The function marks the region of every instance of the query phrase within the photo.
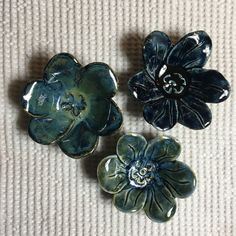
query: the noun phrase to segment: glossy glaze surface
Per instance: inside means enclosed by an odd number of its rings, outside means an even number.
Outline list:
[[[66,53],[62,53],[56,55],[50,60],[45,68],[44,73],[43,80],[36,81],[28,84],[25,88],[22,98],[22,105],[27,112],[33,117],[29,125],[29,134],[34,141],[45,145],[55,142],[59,145],[63,152],[72,157],[80,157],[88,154],[92,152],[96,146],[99,135],[108,135],[119,128],[122,123],[122,116],[120,111],[116,104],[111,99],[115,94],[117,90],[117,80],[112,70],[105,63],[92,63],[84,67],[81,66],[74,57]]]
[[[143,54],[145,69],[133,76],[129,81],[129,88],[134,97],[144,103],[144,109],[143,113],[145,120],[159,130],[167,130],[172,128],[178,122],[183,125],[192,129],[202,129],[206,127],[211,123],[212,117],[211,112],[206,103],[217,103],[222,102],[228,98],[230,89],[229,83],[225,79],[222,74],[215,70],[207,70],[202,68],[206,63],[211,53],[212,43],[210,38],[205,31],[198,31],[187,34],[174,45],[171,42],[168,36],[164,32],[154,31],[145,39],[143,50]]]
[[[180,145],[177,141],[170,137],[157,138],[147,142],[143,136],[135,134],[128,134],[121,137],[117,144],[117,154],[104,158],[99,164],[97,171],[98,180],[103,190],[114,195],[113,201],[115,206],[120,210],[124,212],[135,212],[143,209],[148,217],[153,221],[162,222],[168,221],[175,213],[176,209],[176,203],[175,198],[184,198],[188,196],[194,191],[196,184],[196,179],[194,174],[190,168],[183,163],[176,160],[180,153]]]

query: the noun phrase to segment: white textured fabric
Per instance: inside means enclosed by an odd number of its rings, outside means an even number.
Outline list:
[[[236,103],[234,91],[236,87],[235,77],[236,53],[236,0],[230,0],[108,0],[0,0],[0,111],[0,235],[99,235],[103,236],[122,235],[221,235],[236,235],[236,205],[235,200],[236,166]],[[96,180],[96,167],[100,159],[115,152],[115,143],[122,132],[133,131],[138,132],[150,138],[155,136],[158,132],[143,120],[141,104],[128,95],[127,81],[130,76],[142,68],[141,50],[143,38],[155,29],[168,33],[175,41],[189,31],[203,29],[211,36],[213,43],[213,52],[207,67],[219,70],[230,81],[232,88],[231,96],[224,104],[210,105],[213,115],[212,125],[203,131],[193,131],[180,125],[167,132],[179,139],[182,144],[182,152],[180,159],[190,165],[195,172],[198,180],[197,188],[192,196],[184,200],[178,200],[178,208],[176,214],[171,221],[165,224],[152,223],[143,212],[135,214],[125,214],[118,211],[112,204],[111,196],[101,191]],[[101,139],[99,147],[94,155],[84,160],[74,160],[64,155],[57,146],[45,146],[34,143],[27,134],[28,118],[19,105],[21,91],[27,81],[41,78],[44,65],[51,56],[62,51],[75,55],[82,65],[92,62],[101,61],[108,63],[119,76],[119,92],[115,98],[124,115],[124,125],[121,133]]]

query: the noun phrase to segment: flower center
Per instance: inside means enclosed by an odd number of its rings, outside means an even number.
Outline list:
[[[128,171],[128,177],[131,185],[142,188],[149,184],[155,177],[156,166],[154,163],[150,162],[146,163],[138,161],[137,161],[133,163],[132,164]]]
[[[161,69],[159,73],[156,77],[156,82],[157,86],[161,89],[166,96],[171,98],[182,97],[187,90],[188,89],[190,80],[187,71],[180,67],[176,67],[168,65],[164,65]]]
[[[65,96],[65,101],[62,102],[61,105],[62,110],[64,110],[72,113],[72,115],[77,116],[79,116],[82,111],[85,110],[86,106],[86,103],[84,97],[81,95],[75,97],[71,94]]]

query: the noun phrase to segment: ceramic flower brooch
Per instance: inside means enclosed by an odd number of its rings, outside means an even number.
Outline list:
[[[95,149],[98,142],[98,137],[107,135],[120,128],[123,119],[120,110],[112,99],[117,90],[117,80],[112,70],[105,63],[92,63],[84,67],[81,66],[73,56],[65,53],[61,53],[53,57],[48,63],[44,71],[43,80],[32,82],[26,86],[22,99],[22,104],[24,108],[32,117],[29,126],[29,134],[33,140],[41,144],[50,144],[56,142],[65,154],[74,158],[84,156],[90,153]]]
[[[159,222],[165,222],[173,216],[176,210],[176,206],[175,197],[184,198],[190,195],[195,188],[196,182],[195,176],[189,167],[183,163],[176,160],[180,153],[180,144],[175,140],[169,137],[156,138],[148,142],[143,136],[134,134],[128,134],[121,137],[117,144],[117,155],[108,156],[101,161],[98,167],[97,173],[98,179],[103,190],[114,195],[113,201],[115,206],[120,210],[124,212],[135,212],[143,209],[148,217],[153,220]]]
[[[86,66],[82,67],[74,57],[66,53],[59,53],[49,61],[44,70],[43,79],[29,83],[25,88],[22,98],[22,106],[32,117],[28,129],[30,137],[38,143],[47,145],[56,142],[66,155],[75,158],[80,158],[93,152],[97,145],[99,136],[110,135],[121,127],[123,120],[121,111],[112,99],[117,91],[117,79],[110,67],[103,63],[92,63]],[[144,104],[143,113],[145,120],[157,129],[164,131],[173,128],[177,122],[191,129],[202,129],[207,127],[211,122],[212,117],[211,112],[206,103],[218,103],[228,99],[230,87],[222,74],[214,70],[203,69],[210,55],[212,46],[210,37],[203,31],[197,31],[186,35],[180,41],[173,45],[166,34],[155,30],[145,40],[143,49],[144,69],[129,80],[128,85],[132,95]],[[135,212],[143,209],[148,217],[153,221],[164,222],[170,219],[176,211],[176,198],[184,198],[188,196],[194,191],[196,184],[196,179],[194,174],[188,166],[181,162],[176,160],[180,153],[180,144],[173,138],[165,136],[158,137],[148,142],[143,136],[136,134],[125,134],[118,140],[116,154],[103,159],[98,166],[97,172],[98,180],[103,190],[114,195],[114,205],[123,212]]]
[[[203,31],[197,31],[186,35],[173,46],[167,34],[157,31],[153,31],[145,40],[143,49],[144,69],[129,80],[129,89],[135,97],[144,103],[144,108],[143,113],[145,120],[156,128],[164,131],[172,128],[177,122],[192,129],[202,129],[207,127],[211,122],[212,117],[211,112],[206,103],[218,103],[227,99],[229,95],[229,85],[223,76],[217,71],[204,69],[202,68],[206,63],[211,53],[212,43],[210,37]]]

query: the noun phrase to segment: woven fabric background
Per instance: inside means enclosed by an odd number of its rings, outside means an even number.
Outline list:
[[[179,235],[183,236],[198,235],[236,235],[236,187],[236,103],[235,96],[236,82],[234,78],[236,74],[236,0],[230,0],[88,0],[0,0],[0,172],[0,236],[23,235],[99,235],[104,236],[127,235],[131,236],[144,235]],[[118,211],[112,204],[111,196],[101,191],[96,180],[96,168],[99,161],[104,157],[115,152],[116,141],[123,132],[136,131],[150,138],[159,133],[143,120],[141,104],[136,102],[127,92],[127,79],[142,68],[141,49],[144,37],[154,30],[165,31],[175,41],[188,32],[203,29],[211,36],[213,43],[213,52],[207,67],[219,70],[230,81],[232,88],[231,97],[224,103],[217,105],[210,105],[213,115],[212,125],[203,131],[193,131],[178,125],[167,133],[179,139],[182,144],[182,152],[180,159],[190,165],[195,172],[198,180],[197,188],[192,196],[184,200],[178,200],[178,209],[173,219],[165,224],[152,223],[142,211],[136,214],[125,214]],[[41,79],[44,65],[51,56],[62,51],[71,53],[84,65],[96,61],[103,61],[111,66],[119,78],[119,92],[115,98],[124,115],[124,126],[119,134],[100,139],[99,147],[92,157],[82,160],[74,160],[64,155],[57,146],[42,146],[32,141],[27,134],[27,124],[29,119],[19,105],[21,90],[29,80]]]

